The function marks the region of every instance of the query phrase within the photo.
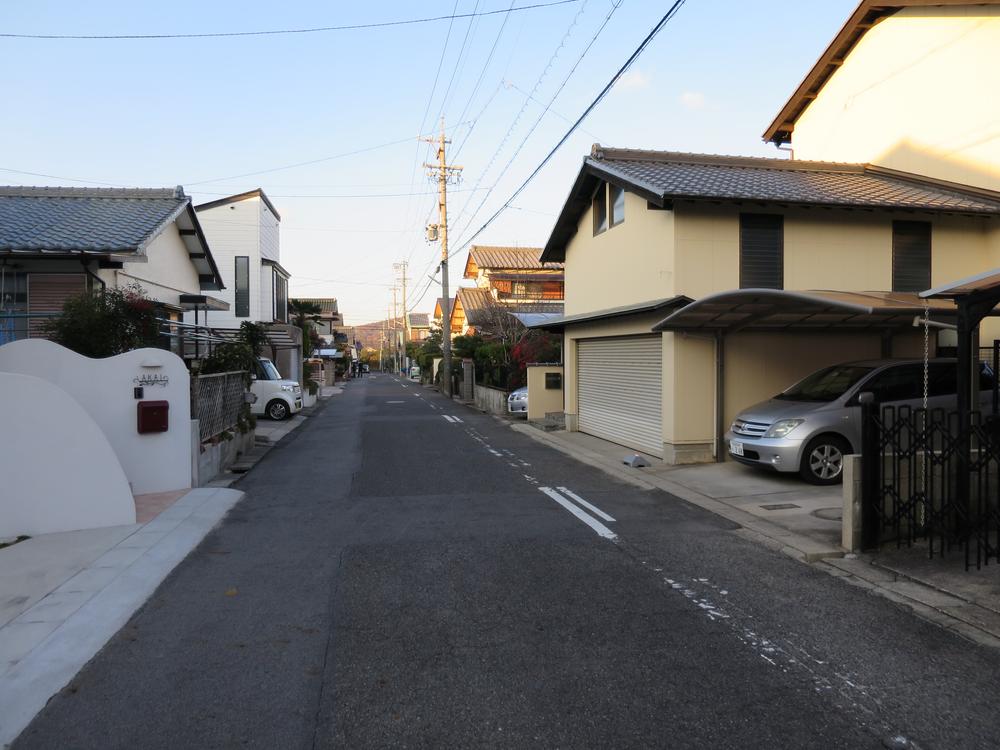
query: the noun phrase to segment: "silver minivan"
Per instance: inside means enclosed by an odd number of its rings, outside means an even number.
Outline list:
[[[842,480],[843,456],[860,451],[861,420],[858,397],[861,392],[873,392],[876,403],[917,408],[923,405],[923,360],[871,360],[834,365],[815,372],[773,398],[748,408],[738,414],[726,435],[730,458],[746,464],[786,472],[798,472],[806,481],[816,484],[833,484]],[[955,406],[957,374],[955,359],[932,359],[928,368],[928,409]],[[993,379],[989,368],[980,366],[981,404],[986,405],[992,398]]]

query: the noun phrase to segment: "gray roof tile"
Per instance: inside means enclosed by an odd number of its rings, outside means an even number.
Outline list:
[[[137,252],[155,235],[165,223],[175,217],[189,202],[182,189],[135,189],[36,187],[0,187],[0,252],[21,253],[124,253]]]
[[[867,165],[746,157],[733,157],[617,149],[596,150],[586,161],[596,169],[617,175],[664,198],[743,200],[813,205],[994,214],[1000,214],[1000,198],[945,186],[920,176],[894,173]]]

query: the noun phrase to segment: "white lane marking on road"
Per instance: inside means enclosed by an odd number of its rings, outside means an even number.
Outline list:
[[[401,400],[389,400],[391,401],[386,401],[387,404],[401,404],[405,402]]]
[[[616,519],[582,498],[565,487],[561,486],[556,489],[599,517],[608,522],[615,522]]]
[[[589,526],[601,537],[611,540],[617,539],[617,535],[601,523],[583,511],[552,488],[548,487],[538,487],[539,490],[554,500],[580,520]]]
[[[454,423],[452,422],[454,421],[452,417],[448,415],[441,415],[444,419],[450,423]]]
[[[538,480],[535,478],[527,474],[526,474],[521,475],[528,481],[533,484],[538,484]]]
[[[452,418],[455,422],[462,423],[464,421],[456,416],[453,416]]]
[[[498,457],[502,457],[501,453],[491,448],[488,448],[489,452],[494,455]]]

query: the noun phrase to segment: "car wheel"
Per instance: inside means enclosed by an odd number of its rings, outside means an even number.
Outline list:
[[[818,485],[831,485],[842,482],[844,459],[851,451],[850,447],[846,440],[836,435],[821,435],[807,444],[802,456],[800,468],[800,476],[808,482]]]
[[[287,403],[280,399],[273,399],[266,407],[266,413],[269,418],[276,421],[280,421],[285,419],[291,415]]]

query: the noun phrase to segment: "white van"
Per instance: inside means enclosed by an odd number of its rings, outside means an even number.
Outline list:
[[[412,365],[409,370],[409,379],[414,380],[419,380],[421,375],[421,368],[417,365]]]
[[[271,360],[259,357],[254,370],[251,391],[256,395],[256,400],[251,407],[252,414],[266,416],[274,420],[283,420],[302,409],[302,394],[300,384],[296,381],[283,379]]]

